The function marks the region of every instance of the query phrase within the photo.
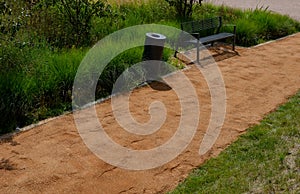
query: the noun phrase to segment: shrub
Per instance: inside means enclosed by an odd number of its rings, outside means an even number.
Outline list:
[[[22,0],[11,1],[5,0],[0,0],[0,33],[3,35],[8,35],[11,40],[20,29],[28,20],[29,16],[28,12],[29,14],[28,4]]]
[[[104,17],[108,8],[102,0],[93,1],[87,0],[81,0],[77,1],[71,0],[56,0],[52,1],[44,0],[40,0],[37,4],[32,7],[31,26],[38,35],[44,36],[49,43],[55,46],[60,47],[70,47],[74,46],[78,47],[83,46],[89,46],[92,42],[91,36],[92,20],[93,17]]]
[[[192,16],[193,8],[194,4],[198,2],[199,2],[200,6],[202,0],[170,0],[166,0],[170,5],[171,6],[175,7],[176,11],[177,11],[177,15],[179,18],[186,19],[191,17]]]
[[[175,16],[175,11],[169,5],[166,1],[156,0],[145,2],[130,2],[123,4],[110,7],[109,12],[109,17],[100,18],[98,17],[94,17],[92,22],[93,24],[92,33],[95,37],[99,39],[117,30],[131,26],[143,24],[157,23],[161,23],[173,21],[176,21]]]

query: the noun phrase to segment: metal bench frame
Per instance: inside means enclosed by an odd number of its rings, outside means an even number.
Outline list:
[[[197,46],[197,61],[199,64],[199,60],[200,42],[203,46],[210,43],[212,47],[214,43],[214,42],[230,38],[232,39],[232,50],[235,51],[236,31],[236,25],[223,25],[222,21],[222,17],[218,16],[220,17],[217,17],[196,21],[185,22],[181,23],[181,30],[188,33],[192,35],[192,36],[196,38],[192,40],[186,40],[185,42],[198,45]],[[223,26],[232,26],[233,28],[233,32],[229,33],[230,32],[220,32]],[[178,47],[177,46],[174,57],[175,56],[176,57]],[[206,34],[205,33],[210,35],[203,36],[202,34]]]

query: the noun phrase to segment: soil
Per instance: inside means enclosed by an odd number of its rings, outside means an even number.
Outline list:
[[[190,80],[197,93],[200,103],[201,118],[197,131],[191,143],[180,155],[170,162],[162,166],[153,169],[140,171],[126,170],[113,166],[102,161],[87,148],[77,131],[72,113],[51,120],[0,143],[0,183],[1,193],[136,193],[164,193],[173,189],[195,168],[210,158],[216,156],[249,128],[258,123],[267,114],[286,101],[300,89],[300,33],[266,44],[250,48],[243,48],[237,47],[237,53],[234,54],[226,49],[212,51],[222,73],[226,88],[227,98],[227,107],[225,121],[220,134],[213,147],[205,155],[199,155],[199,147],[205,133],[211,113],[211,103],[209,90],[204,78],[195,65],[189,65],[187,70],[182,71]],[[148,136],[132,135],[121,128],[114,118],[111,106],[111,100],[107,100],[102,103],[96,105],[98,116],[107,134],[116,142],[124,146],[137,150],[153,148],[166,142],[174,134],[180,121],[180,105],[177,95],[172,89],[157,90],[150,86],[146,86],[135,90],[130,97],[130,111],[136,120],[142,122],[149,120],[148,108],[151,102],[158,100],[164,103],[167,111],[166,120],[160,130]]]

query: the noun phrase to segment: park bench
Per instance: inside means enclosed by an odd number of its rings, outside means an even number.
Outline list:
[[[204,45],[211,44],[212,47],[214,43],[214,42],[226,39],[231,39],[232,41],[232,50],[235,51],[235,45],[236,29],[236,25],[223,25],[222,21],[222,17],[213,17],[215,18],[210,18],[202,20],[185,22],[181,23],[181,29],[184,33],[188,33],[192,35],[195,39],[184,40],[185,43],[194,44],[196,45],[197,49],[197,61],[199,64],[199,57],[200,59],[199,53],[201,44]],[[232,32],[224,32],[221,28],[226,26],[233,27]],[[177,53],[177,51],[178,47],[177,46],[175,53],[175,58]]]

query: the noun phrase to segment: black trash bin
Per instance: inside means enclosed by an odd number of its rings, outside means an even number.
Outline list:
[[[156,33],[146,33],[146,36],[144,49],[142,61],[148,61],[152,64],[151,67],[148,67],[144,70],[146,70],[146,77],[148,81],[160,79],[161,63],[163,55],[164,45],[166,40],[166,36]]]
[[[144,48],[143,57],[143,61],[150,60],[162,60],[164,46],[166,39],[166,38],[164,35],[156,33],[146,33],[145,45]]]

